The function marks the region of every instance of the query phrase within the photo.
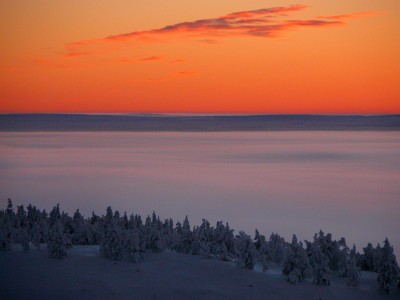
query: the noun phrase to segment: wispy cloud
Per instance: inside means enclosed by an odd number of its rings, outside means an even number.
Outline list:
[[[297,29],[303,27],[325,27],[345,24],[344,20],[357,17],[363,17],[376,13],[374,12],[366,12],[342,15],[330,16],[321,16],[311,19],[299,20],[295,19],[291,19],[291,14],[306,9],[306,5],[291,5],[293,6],[282,7],[264,8],[255,10],[236,12],[221,16],[216,18],[202,19],[194,21],[173,24],[160,28],[143,31],[136,31],[108,36],[103,38],[76,42],[66,45],[71,46],[87,45],[108,42],[125,41],[137,39],[143,42],[150,42],[171,37],[190,38],[196,38],[194,40],[209,43],[216,43],[218,38],[227,37],[247,36],[260,37],[275,37],[286,31]]]
[[[118,63],[127,64],[133,64],[137,63],[148,62],[159,61],[165,59],[163,58],[165,57],[152,55],[153,56],[148,56],[137,58],[124,58],[120,59],[117,61]]]
[[[306,8],[307,6],[299,4],[298,5],[294,5],[286,7],[280,7],[266,8],[255,10],[248,11],[236,12],[220,17],[220,19],[248,19],[253,18],[259,16],[271,15],[287,13],[288,12],[298,11]]]
[[[328,16],[319,16],[318,18],[324,19],[335,20],[344,20],[348,19],[361,18],[375,15],[379,15],[383,13],[379,11],[368,11],[366,12],[360,12],[351,14],[347,14]]]
[[[139,61],[154,61],[163,59],[163,57],[159,56],[147,56],[149,57],[144,57],[137,60]]]

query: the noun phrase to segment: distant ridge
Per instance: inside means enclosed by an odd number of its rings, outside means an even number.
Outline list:
[[[283,115],[187,115],[155,114],[66,114],[0,114],[0,131],[18,132],[23,131],[177,131],[188,132],[203,131],[207,132],[228,131],[281,131],[314,130],[366,130],[395,131],[400,130],[400,115]]]

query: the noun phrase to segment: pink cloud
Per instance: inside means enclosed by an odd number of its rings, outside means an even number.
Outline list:
[[[211,18],[173,24],[160,28],[141,31],[136,31],[108,36],[103,38],[76,42],[67,44],[68,47],[75,46],[79,46],[111,42],[135,40],[142,42],[155,42],[161,39],[176,38],[193,39],[196,41],[213,44],[218,43],[218,39],[225,37],[236,37],[240,36],[261,37],[275,37],[289,30],[294,30],[306,27],[325,27],[342,25],[346,24],[344,20],[352,18],[368,16],[376,12],[365,12],[332,16],[321,16],[311,19],[297,20],[290,17],[292,13],[306,9],[306,6],[300,4],[284,7],[262,8],[262,9],[230,13],[216,18]],[[149,57],[142,60],[156,60],[158,57]]]
[[[256,16],[262,16],[269,15],[280,14],[288,12],[298,11],[306,8],[306,6],[304,5],[294,5],[286,7],[281,7],[267,8],[255,10],[238,12],[233,13],[226,15],[220,18],[227,19],[245,19],[252,18]]]

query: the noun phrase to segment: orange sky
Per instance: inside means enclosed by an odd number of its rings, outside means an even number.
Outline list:
[[[0,60],[0,112],[162,112],[267,113],[400,113],[400,0],[368,0],[304,1],[300,2],[282,1],[182,0],[116,1],[80,0],[62,1],[41,0],[11,1],[0,2],[2,48]]]

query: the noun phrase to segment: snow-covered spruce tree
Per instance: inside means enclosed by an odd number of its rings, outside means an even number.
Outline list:
[[[49,238],[47,242],[47,248],[49,256],[53,258],[62,259],[66,256],[66,235],[65,237],[64,229],[61,222],[59,220],[50,227]]]
[[[346,247],[345,240],[344,238],[338,241],[332,239],[332,235],[329,233],[326,234],[326,236],[322,230],[320,230],[319,233],[314,236],[314,240],[318,243],[323,254],[327,257],[329,266],[330,269],[335,271],[338,270],[338,264],[340,253],[341,255],[340,250],[345,247]]]
[[[225,227],[222,221],[217,221],[216,226],[215,228],[210,228],[211,234],[211,238],[210,236],[211,242],[210,248],[211,253],[223,259],[227,257],[228,253],[227,246],[226,248],[225,241]]]
[[[104,232],[104,218],[103,220],[97,215],[93,212],[92,211],[92,216],[86,220],[85,221],[87,225],[88,229],[90,233],[90,237],[92,238],[91,244],[96,245],[100,245],[103,238]]]
[[[233,230],[231,230],[227,222],[225,226],[222,221],[218,221],[215,229],[211,228],[211,235],[210,239],[212,240],[211,245],[211,253],[218,257],[222,260],[229,260],[235,256],[235,246],[234,239]]]
[[[347,246],[345,239],[342,237],[336,244],[337,246],[335,256],[336,256],[337,264],[337,270],[340,277],[347,277],[348,275],[347,263],[349,259],[349,249]]]
[[[183,253],[190,253],[191,245],[193,241],[192,236],[192,232],[190,226],[189,219],[188,221],[188,216],[186,216],[185,219],[182,224],[181,241],[181,248]]]
[[[363,253],[361,256],[361,266],[362,270],[367,271],[371,271],[378,272],[379,264],[379,253],[381,248],[379,244],[377,248],[374,248],[371,243],[367,243],[369,244],[367,246],[363,248]]]
[[[145,240],[146,244],[146,248],[154,252],[160,252],[164,250],[165,248],[165,242],[162,235],[161,234],[159,228],[160,226],[160,230],[162,225],[163,224],[159,225],[159,221],[156,217],[154,211],[152,220],[149,215],[146,219],[146,221],[144,227],[143,226]]]
[[[305,249],[303,247],[302,243],[297,241],[296,235],[293,235],[292,242],[289,249],[288,254],[285,259],[282,273],[290,283],[295,284],[303,280],[305,276],[305,272],[309,265]]]
[[[347,280],[347,285],[354,287],[354,288],[358,286],[360,281],[361,275],[361,270],[357,265],[357,254],[355,245],[353,245],[353,247],[351,251],[350,252],[347,262],[346,267],[348,279]]]
[[[17,212],[15,218],[14,226],[15,230],[14,229],[15,237],[15,242],[20,244],[24,246],[23,247],[25,250],[28,243],[28,250],[29,248],[29,237],[27,232],[25,232],[27,228],[27,221],[26,212],[23,205],[19,205],[21,206],[17,206]]]
[[[223,241],[219,254],[220,259],[225,260],[231,260],[231,259],[236,257],[236,247],[235,243],[234,230],[230,228],[229,224],[227,222],[223,228]]]
[[[205,225],[206,220],[203,219],[203,222],[201,226],[198,226],[193,229],[192,239],[193,238],[191,253],[194,255],[209,255],[210,253],[209,233],[208,233]]]
[[[166,247],[166,245],[163,237],[161,233],[158,229],[154,228],[151,228],[149,239],[150,241],[150,245],[148,249],[154,252],[162,252]]]
[[[165,220],[163,226],[161,230],[161,235],[163,236],[166,248],[169,249],[173,249],[174,245],[174,234],[173,225],[173,221],[171,218]]]
[[[93,244],[96,238],[91,226],[90,222],[86,222],[80,213],[78,209],[77,209],[73,216],[73,226],[72,243],[75,245],[89,245]]]
[[[256,228],[255,233],[254,241],[257,252],[257,261],[262,265],[263,271],[265,271],[269,269],[272,261],[272,252],[269,244],[266,240],[265,236],[260,234],[258,230]]]
[[[11,233],[11,223],[7,215],[7,211],[0,211],[0,250],[6,251],[10,250],[11,244],[11,237],[10,239]]]
[[[191,253],[194,255],[203,255],[207,256],[211,254],[213,250],[211,242],[212,242],[212,237],[210,224],[207,220],[203,219],[202,218],[202,223],[200,226],[196,226],[193,230],[192,235],[193,242],[192,243],[192,248]]]
[[[124,214],[120,222],[121,222],[120,225],[124,230],[128,229],[129,225],[129,220],[126,212],[124,212]]]
[[[286,243],[283,237],[279,236],[278,234],[272,233],[269,240],[269,246],[271,250],[272,260],[274,262],[278,264],[282,264],[285,258],[287,250]]]
[[[179,252],[180,252],[181,242],[182,224],[178,221],[175,226],[173,233],[173,246],[172,250]]]
[[[9,197],[7,201],[6,215],[10,216],[9,217],[13,215],[15,216],[13,206],[12,200]]]
[[[40,222],[41,216],[40,211],[34,206],[30,204],[27,207],[27,223],[28,231],[32,236],[32,232],[34,224]]]
[[[0,250],[4,250],[6,251],[10,250],[11,245],[13,240],[13,226],[15,215],[13,209],[13,205],[11,199],[8,199],[8,202],[6,210],[1,210],[0,213]]]
[[[384,245],[382,249],[377,280],[380,289],[387,294],[390,294],[396,286],[398,280],[399,272],[399,267],[397,263],[395,255],[393,253],[393,248],[390,244],[387,237],[384,242]]]
[[[50,227],[54,226],[57,222],[58,221],[61,219],[61,215],[59,205],[58,203],[52,210],[49,215],[48,221],[49,227]]]
[[[143,260],[143,252],[141,244],[140,235],[138,230],[136,229],[130,229],[124,231],[124,242],[123,240],[124,246],[124,254],[127,258],[129,260],[135,263],[140,262]]]
[[[116,261],[120,261],[123,257],[123,251],[124,249],[122,232],[117,223],[116,219],[112,219],[107,221],[108,222],[105,228],[104,237],[101,243],[100,247],[100,251],[103,256],[107,258]]]
[[[47,243],[49,236],[49,231],[48,216],[47,212],[44,209],[40,214],[40,219],[39,223],[41,236],[41,243]]]
[[[254,265],[256,261],[256,257],[257,255],[255,246],[250,236],[249,236],[242,231],[240,231],[238,236],[237,234],[236,239],[236,246],[238,258],[237,262],[237,266],[241,268],[252,269],[254,268]]]
[[[21,206],[17,206],[17,213],[15,214],[14,221],[11,225],[12,225],[11,230],[11,237],[13,242],[16,243],[23,245],[22,244],[27,237],[22,235],[24,235],[24,228],[25,230],[27,226],[26,217],[26,213],[22,204]]]
[[[330,281],[329,277],[330,271],[327,257],[319,250],[318,251],[318,257],[316,260],[316,264],[314,268],[314,276],[313,283],[317,284],[318,285],[330,285]]]
[[[63,226],[65,235],[66,237],[66,247],[69,248],[73,247],[72,238],[73,238],[74,230],[74,225],[73,220],[68,214],[63,211],[61,214],[61,216],[60,220]]]
[[[313,283],[319,285],[330,285],[330,281],[329,277],[330,271],[328,263],[329,263],[328,259],[321,250],[320,246],[316,238],[314,236],[314,242],[310,242],[306,241],[307,247],[306,251],[309,261],[309,262],[313,269],[314,278],[313,279]]]
[[[190,224],[187,215],[182,225],[178,222],[176,225],[175,232],[176,230],[175,242],[176,244],[175,249],[177,252],[186,253],[186,254],[190,253],[192,246],[193,239],[192,234],[192,232],[190,228]]]

